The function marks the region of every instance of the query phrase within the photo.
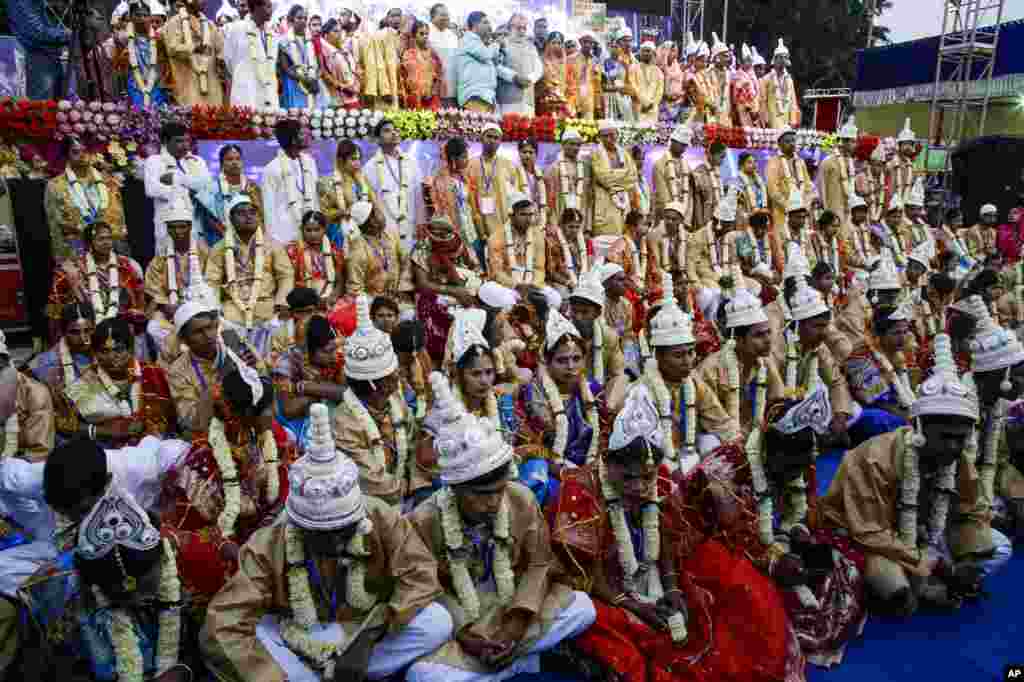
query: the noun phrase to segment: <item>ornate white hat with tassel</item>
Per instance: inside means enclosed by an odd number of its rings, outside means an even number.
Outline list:
[[[805,278],[800,278],[795,292],[790,303],[790,312],[793,320],[798,322],[816,317],[830,310],[820,293],[808,284]]]
[[[1002,327],[993,319],[987,306],[980,295],[972,295],[967,301],[965,311],[976,320],[976,331],[969,345],[973,358],[972,368],[975,373],[1002,370],[1006,370],[1008,376],[1012,367],[1024,361],[1024,347],[1015,333]],[[1003,390],[1010,390],[1010,386],[1004,386]]]
[[[898,290],[902,288],[902,284],[900,280],[899,273],[894,262],[891,249],[885,247],[882,252],[875,268],[871,273],[869,280],[869,290]]]
[[[549,309],[545,327],[545,348],[549,351],[554,348],[563,337],[570,334],[578,340],[582,338],[578,330],[572,322],[571,322],[556,309]]]
[[[369,297],[364,294],[357,297],[357,326],[355,332],[345,341],[345,374],[349,379],[372,381],[381,379],[396,371],[398,364],[390,336],[373,325],[369,312],[370,304]]]
[[[949,416],[959,416],[977,420],[979,413],[977,396],[969,387],[960,380],[953,354],[950,337],[943,332],[935,336],[934,345],[935,364],[931,376],[919,385],[916,399],[911,407],[910,414],[912,419],[930,415]]]
[[[490,347],[482,332],[486,322],[486,312],[478,308],[460,308],[455,310],[453,314],[454,320],[450,328],[446,346],[445,360],[447,364],[454,364],[459,362],[469,349],[474,346],[482,346],[489,349]]]
[[[924,207],[925,203],[925,190],[923,177],[918,177],[913,184],[907,197],[906,204],[907,206]]]
[[[312,530],[335,530],[362,521],[366,515],[363,495],[359,486],[359,471],[354,462],[335,448],[327,405],[317,403],[310,406],[310,437],[304,456],[294,463],[289,470],[289,493],[286,505],[287,517],[299,527]]]
[[[777,46],[775,49],[773,54],[773,58],[781,56],[789,57],[790,53],[787,47],[784,42],[784,38],[779,37]]]
[[[916,137],[914,132],[911,128],[911,117],[906,117],[904,126],[897,138],[897,143],[910,142],[916,142]]]
[[[487,475],[502,466],[506,466],[513,460],[513,448],[504,439],[491,420],[487,418],[479,418],[467,413],[462,403],[454,399],[447,378],[435,371],[431,376],[431,382],[436,398],[443,407],[450,405],[450,410],[438,428],[434,441],[439,460],[441,482],[450,485],[458,485]]]
[[[800,246],[796,243],[790,243],[787,248],[786,261],[783,274],[783,281],[793,277],[802,278],[810,275],[811,271],[809,263]]]
[[[733,297],[725,304],[726,328],[730,330],[740,327],[746,327],[761,323],[768,322],[768,318],[764,311],[760,300],[744,288],[739,288]]]
[[[729,52],[729,47],[718,38],[717,33],[713,32],[712,35],[712,41],[711,54],[712,58],[716,57],[721,54]]]
[[[663,284],[664,296],[662,300],[661,308],[650,323],[651,329],[650,342],[653,347],[669,347],[695,343],[695,339],[692,331],[692,318],[678,306],[675,296],[672,278],[669,273],[663,273]]]

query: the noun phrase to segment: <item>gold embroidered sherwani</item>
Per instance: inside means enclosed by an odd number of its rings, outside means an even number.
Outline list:
[[[594,183],[593,188],[594,195],[592,229],[594,236],[613,235],[621,235],[625,224],[625,218],[630,209],[630,193],[636,189],[638,173],[631,156],[622,146],[616,146],[615,153],[618,157],[618,164],[612,161],[607,150],[601,145],[591,156]]]
[[[980,260],[996,252],[997,230],[996,226],[989,227],[981,224],[977,224],[961,232],[961,236],[968,250],[970,257]]]
[[[756,364],[750,367],[738,366],[741,385],[738,412],[734,412],[735,392],[729,385],[728,373],[721,350],[706,357],[699,365],[696,372],[697,377],[716,395],[718,400],[732,420],[734,429],[745,437],[751,432],[753,424],[753,404],[749,397],[751,384],[756,386],[758,368]],[[773,358],[769,355],[765,360],[767,376],[767,387],[766,399],[769,404],[776,399],[784,397],[784,381]]]
[[[709,113],[709,106],[713,106],[714,98],[713,84],[710,75],[711,68],[705,68],[699,72],[694,71],[691,76],[685,83],[685,90],[690,100],[692,106],[691,121],[696,122],[714,122],[714,114]]]
[[[762,119],[765,127],[770,129],[799,128],[801,120],[801,113],[794,80],[787,71],[781,80],[773,69],[761,78],[761,103]]]
[[[351,206],[359,200],[367,200],[374,204],[378,210],[383,210],[377,198],[375,191],[361,171],[355,176],[335,171],[334,173],[318,178],[317,183],[317,191],[320,204],[320,209],[329,225],[344,222],[351,218]]]
[[[235,259],[235,270],[237,282],[231,287],[226,280],[226,240],[222,240],[215,245],[209,255],[206,267],[206,279],[210,286],[220,292],[224,319],[244,326],[246,321],[240,301],[247,303],[255,281],[254,264],[248,256],[244,265],[237,255],[244,253],[249,254],[247,246],[238,238]],[[260,289],[253,310],[253,324],[265,323],[274,317],[275,306],[287,307],[286,297],[294,287],[294,271],[290,260],[283,249],[264,237],[264,258],[263,271],[259,280]]]
[[[290,593],[286,552],[286,522],[258,530],[241,549],[238,572],[209,604],[201,643],[204,659],[219,679],[232,681],[286,682],[285,673],[256,636],[256,626],[263,616],[276,612],[288,614],[295,599]],[[436,561],[410,523],[396,508],[367,495],[365,501],[367,517],[372,523],[372,529],[366,539],[367,558],[365,583],[368,593],[377,596],[386,607],[376,611],[380,619],[366,625],[387,625],[390,632],[398,631],[440,595]],[[355,611],[340,598],[336,620],[348,637],[354,636],[369,614]],[[317,560],[320,575],[348,576],[336,568],[338,560]],[[312,589],[322,623],[328,608]],[[339,587],[339,593],[345,595],[345,587]]]
[[[477,226],[479,237],[484,240],[496,232],[501,232],[511,212],[511,207],[507,206],[508,192],[513,189],[526,194],[528,189],[520,184],[520,176],[513,162],[496,153],[495,158],[487,161],[482,155],[470,160],[467,171],[470,179],[477,191],[476,205],[480,207],[480,221]],[[490,205],[493,201],[493,212]]]
[[[655,213],[660,216],[662,211],[667,204],[673,202],[680,202],[684,207],[683,224],[688,226],[693,224],[693,206],[694,200],[692,171],[685,155],[677,159],[672,156],[671,152],[667,151],[653,164],[652,179]],[[672,180],[673,169],[675,180]]]
[[[692,375],[695,391],[696,412],[698,421],[696,432],[699,435],[703,433],[717,436],[723,445],[736,440],[740,434],[734,421],[719,401],[717,394],[700,377],[695,370]],[[672,398],[672,419],[674,443],[678,453],[685,444],[686,434],[681,431],[682,383],[677,384],[666,381],[666,385]],[[654,392],[648,379],[643,376],[640,380],[647,384],[652,396]]]
[[[821,165],[819,172],[822,194],[822,203],[824,209],[830,210],[838,216],[842,224],[846,224],[850,220],[849,203],[849,194],[853,191],[855,179],[855,168],[852,158],[848,157],[841,153],[837,153],[829,156]]]
[[[573,602],[574,593],[563,581],[563,571],[551,548],[548,525],[532,493],[519,482],[509,482],[505,488],[504,499],[508,509],[511,541],[508,549],[512,571],[515,575],[516,590],[509,603],[503,604],[497,599],[497,593],[476,588],[480,603],[479,618],[475,621],[469,621],[454,589],[441,522],[441,514],[436,495],[417,507],[407,518],[437,560],[437,574],[444,591],[441,600],[453,617],[456,633],[464,631],[491,640],[500,635],[504,614],[514,610],[529,615],[531,622],[526,635],[516,650],[524,650],[544,634],[550,622]],[[425,663],[434,663],[472,672],[494,672],[465,652],[455,639],[421,661]]]
[[[722,182],[720,170],[710,168],[709,163],[704,163],[693,172],[693,187],[694,191],[692,213],[693,220],[691,228],[695,230],[705,227],[714,217],[716,208],[723,197],[725,189]]]
[[[403,87],[399,77],[401,39],[396,30],[389,28],[384,28],[366,35],[360,42],[358,50],[359,61],[362,77],[362,96],[372,99],[370,103],[377,109],[397,109],[397,99],[402,93]],[[396,101],[392,105],[378,98],[395,97]]]
[[[760,291],[759,283],[743,275],[736,250],[736,239],[739,233],[734,230],[725,234],[715,234],[713,226],[709,225],[690,233],[688,241],[687,252],[688,270],[695,279],[691,279],[691,284],[716,290],[721,288],[720,281],[723,277],[739,275],[739,281],[734,282],[736,288],[746,288],[755,293]],[[716,270],[712,256],[713,251],[717,258],[718,266]]]
[[[657,123],[660,109],[660,104],[664,94],[665,79],[661,68],[652,62],[647,64],[637,61],[629,66],[627,73],[627,81],[633,90],[633,106],[635,119],[638,123],[651,122]]]
[[[784,240],[787,229],[787,211],[790,194],[794,186],[799,186],[803,195],[804,206],[809,210],[815,197],[815,189],[804,160],[795,154],[791,157],[786,157],[780,154],[769,158],[765,170],[765,175],[775,234]]]
[[[17,457],[32,462],[44,461],[55,446],[55,411],[50,390],[44,385],[22,372],[17,372],[16,411],[19,429],[18,436]]]
[[[488,278],[503,286],[513,288],[520,284],[530,284],[542,288],[546,282],[546,252],[547,248],[544,231],[534,225],[529,227],[525,236],[512,228],[511,232],[514,243],[515,263],[510,262],[503,228],[492,233],[488,241]],[[528,246],[533,252],[532,272],[526,272]]]
[[[393,233],[386,230],[376,238],[368,238],[364,235],[353,233],[346,247],[345,274],[347,285],[346,295],[355,296],[365,294],[372,297],[384,295],[394,297],[398,292],[403,264],[398,239]]]
[[[576,71],[577,93],[577,113],[580,119],[592,119],[599,118],[597,109],[601,90],[601,66],[588,57],[579,54],[571,61]]]
[[[584,178],[581,193],[577,193],[578,185],[578,163],[564,160],[561,155],[544,172],[547,203],[547,224],[553,226],[560,225],[562,214],[566,208],[574,208],[580,211],[584,220],[583,227],[585,234],[589,231],[590,221],[592,217],[591,208],[593,182],[590,160],[581,158]],[[568,189],[568,193],[563,193],[563,187]]]
[[[169,19],[160,32],[160,36],[170,58],[169,65],[172,75],[174,96],[178,105],[185,106],[203,105],[222,106],[225,102],[223,85],[218,72],[217,61],[224,59],[224,45],[223,34],[219,28],[203,16],[188,16],[183,18],[179,13]],[[201,46],[207,48],[207,52],[201,54],[194,51]]]
[[[74,255],[68,240],[72,239],[81,242],[86,222],[80,210],[72,198],[70,184],[66,173],[61,173],[47,182],[44,199],[44,208],[49,225],[51,244],[51,252],[57,262]],[[106,205],[96,216],[96,220],[105,222],[111,226],[114,240],[122,240],[126,238],[125,218],[120,187],[113,178],[97,171],[90,171],[77,178],[87,193],[94,182],[93,172],[98,173],[108,198]]]
[[[918,549],[906,546],[899,537],[899,499],[903,475],[906,432],[909,427],[903,427],[895,431],[877,436],[845,454],[826,494],[819,502],[820,516],[827,524],[845,528],[866,555],[866,577],[871,577],[896,571],[913,575],[926,575],[923,564],[928,555]],[[951,506],[946,534],[953,557],[958,559],[968,553],[986,553],[993,548],[990,520],[980,497],[980,483],[977,469],[972,461],[961,457],[956,483],[959,502]],[[919,506],[919,523],[926,524],[928,505]]]
[[[732,96],[731,78],[728,70],[723,70],[713,67],[706,70],[710,89],[708,102],[714,107],[714,114],[709,112],[706,116],[705,123],[727,126],[732,126],[731,100]]]
[[[391,418],[389,406],[379,411],[367,405],[367,410],[379,429],[385,452],[385,462],[375,461],[373,444],[361,420],[343,401],[334,412],[333,423],[334,438],[337,449],[353,460],[359,469],[361,489],[365,495],[377,497],[389,504],[398,505],[409,492],[409,470],[415,467],[416,430],[412,414],[404,396],[401,400],[402,411],[401,422],[406,434],[407,453],[404,472],[397,472],[396,427]],[[402,397],[407,386],[402,381],[396,392]]]

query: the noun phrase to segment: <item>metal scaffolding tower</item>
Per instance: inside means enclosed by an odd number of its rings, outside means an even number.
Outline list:
[[[944,8],[943,29],[938,50],[930,110],[928,136],[925,147],[926,155],[933,146],[951,147],[961,142],[969,119],[977,121],[977,136],[983,135],[990,98],[992,76],[1003,13],[1004,0],[943,0]],[[946,167],[948,181],[950,166],[947,154]]]
[[[696,41],[703,41],[704,0],[672,0],[673,20],[679,28],[683,50],[688,46],[685,44],[687,33],[692,32]]]

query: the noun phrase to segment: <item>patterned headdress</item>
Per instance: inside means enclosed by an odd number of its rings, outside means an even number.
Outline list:
[[[436,372],[431,374],[431,383],[438,401],[445,412],[445,418],[441,421],[434,439],[435,448],[438,454],[441,481],[447,485],[457,485],[488,475],[513,460],[513,449],[504,439],[491,420],[485,417],[479,418],[467,413],[463,405],[453,397],[447,378]]]
[[[545,329],[545,349],[549,351],[555,347],[564,336],[569,335],[578,339],[582,338],[577,328],[563,315],[556,309],[549,309]]]
[[[789,51],[784,42],[783,38],[780,37],[776,48],[773,54],[773,58],[781,56],[789,57],[790,55]]]
[[[767,322],[768,318],[764,311],[760,299],[752,294],[745,288],[739,288],[734,296],[725,305],[726,320],[725,325],[727,329],[733,329],[739,327],[745,327],[761,323]]]
[[[364,520],[366,514],[364,500],[359,484],[359,471],[354,462],[335,448],[327,405],[319,403],[310,406],[310,436],[305,455],[289,468],[289,493],[286,504],[286,510],[289,520],[301,528],[321,531],[339,529]]]
[[[918,177],[912,186],[907,198],[906,203],[907,206],[924,207],[925,203],[925,190],[923,177]]]
[[[390,336],[373,325],[369,311],[370,306],[369,297],[364,294],[357,297],[357,326],[355,332],[345,341],[345,375],[352,379],[373,381],[386,377],[396,370],[398,365]]]
[[[898,290],[902,288],[902,284],[900,280],[899,274],[892,256],[892,250],[887,247],[882,249],[878,263],[874,270],[871,273],[869,279],[869,290]]]
[[[614,420],[613,429],[608,442],[608,450],[619,450],[626,447],[637,438],[643,438],[653,447],[664,449],[664,434],[660,424],[659,414],[646,384],[639,382],[632,386],[626,397],[624,405]]]
[[[911,405],[910,418],[932,415],[965,417],[974,420],[978,419],[978,403],[976,394],[960,380],[953,354],[950,336],[942,332],[935,337],[934,346],[935,363],[932,375],[919,386],[916,401]]]
[[[897,138],[897,143],[910,142],[916,142],[916,137],[914,132],[911,128],[911,117],[906,117],[904,126]]]
[[[799,432],[810,427],[817,435],[823,435],[829,431],[833,415],[830,401],[828,388],[823,384],[818,384],[814,392],[795,405],[791,407],[777,420],[771,424],[771,428],[784,435],[791,435]]]
[[[693,133],[692,129],[688,126],[684,124],[679,124],[673,131],[670,140],[686,145],[690,145],[692,141]]]
[[[978,294],[967,298],[965,311],[976,320],[976,331],[969,345],[973,356],[973,371],[977,373],[1005,369],[1009,371],[1014,365],[1024,362],[1024,347],[1014,332],[1003,328],[993,319],[985,302]]]
[[[594,304],[604,308],[606,301],[606,296],[603,284],[602,271],[602,265],[596,264],[591,269],[579,276],[577,286],[571,293],[570,298],[580,298]]]
[[[655,317],[651,321],[650,344],[655,347],[669,347],[695,343],[693,334],[691,317],[680,308],[676,300],[673,285],[672,276],[668,273],[663,273],[663,284],[664,298],[660,309]]]
[[[712,39],[711,56],[714,58],[721,54],[729,52],[729,47],[719,39],[716,32],[712,32]]]
[[[805,278],[799,278],[797,287],[790,304],[790,312],[793,320],[798,322],[816,317],[830,310],[820,293],[808,284]]]

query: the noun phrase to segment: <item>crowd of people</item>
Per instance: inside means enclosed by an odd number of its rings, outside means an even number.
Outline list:
[[[84,61],[83,79],[93,84],[88,96],[105,102],[128,98],[136,107],[162,104],[299,108],[437,109],[452,106],[473,111],[632,121],[699,122],[729,126],[774,128],[799,127],[801,116],[796,85],[788,70],[789,50],[780,38],[768,63],[755,46],[729,46],[713,35],[711,43],[688,37],[683,52],[674,40],[660,41],[657,28],[638,36],[620,23],[600,35],[585,30],[578,35],[548,30],[548,18],[538,17],[530,28],[526,14],[515,13],[500,25],[484,11],[469,12],[464,25],[456,26],[443,2],[430,6],[428,18],[391,8],[376,27],[354,9],[342,5],[331,18],[309,13],[298,3],[276,18],[272,0],[241,0],[235,5],[225,1],[213,22],[203,14],[197,0],[175,0],[171,15],[158,0],[123,1],[111,19],[111,34],[92,48]]]
[[[954,610],[982,593],[1024,534],[1024,265],[997,227],[998,206],[985,205],[973,226],[958,211],[927,212],[923,177],[915,170],[916,137],[908,120],[893,159],[880,146],[865,164],[853,158],[858,131],[852,118],[838,132],[836,150],[812,172],[785,117],[778,138],[779,153],[760,166],[744,152],[735,178],[721,174],[727,149],[719,142],[688,156],[695,117],[680,122],[653,165],[617,139],[622,120],[665,109],[643,89],[605,90],[590,111],[599,121],[599,142],[585,149],[580,134],[569,126],[559,156],[540,168],[535,142],[516,144],[516,158],[498,153],[504,131],[488,122],[479,157],[458,136],[444,141],[441,168],[424,178],[383,117],[371,133],[378,152],[363,162],[363,145],[337,142],[334,173],[321,177],[300,122],[282,118],[273,130],[281,151],[250,181],[242,146],[219,149],[219,173],[194,154],[187,128],[168,122],[160,131],[161,150],[143,162],[146,193],[154,208],[152,225],[129,224],[118,187],[74,135],[64,141],[66,169],[48,182],[44,197],[56,267],[49,292],[49,339],[23,365],[0,345],[0,674],[159,682],[408,679],[412,682],[497,682],[548,665],[590,681],[693,682],[716,679],[800,682],[808,665],[836,666],[870,615],[910,616],[923,604]],[[258,81],[282,74],[282,97],[323,96],[326,71],[304,71],[282,50],[274,62],[263,32],[269,3],[250,3],[248,17],[225,25],[224,55],[231,44]],[[537,80],[503,80],[497,91],[467,84],[433,89],[463,106],[587,107],[546,84],[550,63],[536,66]],[[428,97],[403,91],[368,90],[363,67],[393,33],[366,33],[350,104],[424,104]],[[129,232],[152,230],[158,253],[144,267],[126,249]],[[825,451],[843,451],[837,474],[819,496],[816,457]],[[497,47],[470,25],[450,60]],[[129,93],[181,98],[186,78],[176,71],[172,90],[129,80]],[[725,99],[667,103],[701,116],[724,116]],[[215,68],[193,91],[207,96],[226,83]],[[220,38],[202,17],[196,56]],[[510,82],[534,94],[504,100],[501,88]],[[243,76],[228,57],[232,101]],[[177,16],[159,32],[171,52]],[[289,23],[302,35],[304,12],[289,12]],[[526,21],[513,16],[510,35],[525,36]],[[779,90],[757,117],[777,114]]]

